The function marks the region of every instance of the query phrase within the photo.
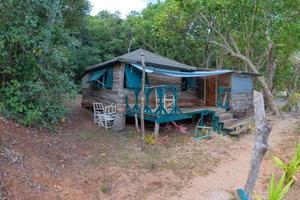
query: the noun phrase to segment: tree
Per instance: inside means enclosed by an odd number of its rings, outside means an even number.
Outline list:
[[[269,81],[267,82],[263,76],[256,77],[264,93],[268,105],[273,113],[277,114],[279,111],[273,100],[273,95],[270,89],[274,88],[266,83],[273,84],[274,75],[276,63],[275,54],[276,41],[275,40],[278,34],[275,30],[281,25],[279,22],[289,17],[284,13],[293,8],[289,3],[278,3],[271,1],[242,1],[236,2],[232,1],[220,1],[216,3],[209,1],[205,2],[201,1],[180,1],[185,10],[196,15],[208,24],[210,28],[208,32],[213,32],[217,35],[210,41],[218,48],[222,48],[233,58],[244,64],[244,71],[249,71],[253,73],[269,72],[265,74]],[[265,67],[267,62],[269,66]]]
[[[26,125],[30,125],[47,126],[58,122],[63,117],[67,110],[62,102],[64,99],[72,97],[76,92],[76,87],[73,82],[73,77],[74,67],[71,61],[71,56],[80,43],[72,34],[71,24],[68,29],[64,27],[64,22],[67,22],[64,17],[63,11],[69,1],[51,0],[29,0],[25,1],[17,0],[12,1],[1,1],[0,6],[0,66],[1,83],[0,90],[0,112],[9,117],[13,118]]]

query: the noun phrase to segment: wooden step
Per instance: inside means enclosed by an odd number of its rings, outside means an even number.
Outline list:
[[[231,135],[235,136],[240,135],[240,134],[245,132],[245,133],[249,131],[249,127],[245,126],[241,128],[234,131],[227,132],[229,133],[227,134]]]
[[[225,110],[226,109],[219,108],[218,107],[215,111],[216,113],[220,115],[226,113],[230,113]]]
[[[231,118],[233,119],[230,119],[222,121],[224,124],[224,128],[228,129],[228,127],[230,127],[237,123],[238,123],[239,120],[237,119]]]
[[[227,112],[226,113],[218,114],[220,121],[222,122],[226,120],[233,119],[233,115],[231,113]]]
[[[233,130],[232,131],[240,129],[244,127],[250,128],[249,127],[251,123],[251,120],[239,120],[239,122],[235,124],[230,125],[232,126],[225,127],[229,130]]]

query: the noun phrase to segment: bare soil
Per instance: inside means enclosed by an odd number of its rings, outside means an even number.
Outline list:
[[[60,124],[55,132],[24,127],[2,117],[0,119],[0,199],[60,199],[64,200],[129,199],[137,200],[142,199],[201,199],[205,200],[234,199],[234,191],[245,184],[247,176],[252,149],[254,135],[246,134],[239,137],[216,135],[212,139],[195,142],[191,139],[192,134],[180,134],[174,129],[162,131],[163,136],[158,144],[146,146],[146,151],[142,152],[139,146],[139,137],[133,127],[121,133],[107,131],[93,124],[91,112],[80,107],[80,100],[69,106],[72,112],[65,122]],[[275,154],[288,159],[300,138],[300,121],[298,116],[286,116],[285,120],[275,120],[270,142],[271,148],[263,164],[260,179],[255,191],[259,194],[264,196],[271,172],[279,173],[273,165],[271,157]],[[300,186],[297,182],[289,194],[287,200],[298,199]]]

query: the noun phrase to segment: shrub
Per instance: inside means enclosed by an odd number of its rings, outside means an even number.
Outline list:
[[[268,188],[268,200],[282,200],[289,190],[293,182],[294,181],[291,181],[286,184],[284,183],[288,182],[286,180],[286,174],[284,173],[280,178],[280,179],[277,185],[274,178],[274,174],[272,175]],[[258,197],[255,199],[259,200],[263,200],[263,198],[262,197]]]
[[[4,14],[0,16],[0,105],[0,112],[7,117],[12,118],[25,125],[48,126],[56,123],[66,113],[66,109],[62,104],[64,99],[74,96],[76,91],[76,87],[72,80],[74,76],[74,63],[72,63],[72,55],[81,43],[79,42],[71,31],[65,27],[65,22],[63,13],[66,6],[66,2],[60,1],[55,1],[59,4],[36,0],[28,2],[28,1],[17,0],[15,1],[1,1],[0,12]],[[5,12],[8,10],[12,12]]]
[[[144,139],[147,144],[152,145],[155,143],[155,138],[153,134],[149,135],[146,135]]]
[[[299,173],[300,167],[300,143],[298,143],[298,144],[295,155],[293,157],[288,163],[283,162],[281,159],[275,156],[273,159],[276,165],[282,169],[283,169],[287,177],[286,178],[286,183],[290,182],[290,181],[294,182],[295,180],[295,176],[298,171]]]
[[[64,88],[65,89],[59,88],[63,86],[55,86],[55,84],[63,84],[62,82],[55,82],[51,88],[40,82],[22,81],[12,80],[6,87],[0,89],[1,94],[0,101],[1,101],[0,108],[0,112],[4,114],[6,117],[14,119],[18,122],[24,125],[31,125],[45,127],[49,127],[54,124],[58,122],[65,115],[67,111],[66,107],[62,103],[63,99],[68,98],[74,97],[76,93],[76,89],[73,83],[64,84]],[[67,89],[68,93],[64,90]]]

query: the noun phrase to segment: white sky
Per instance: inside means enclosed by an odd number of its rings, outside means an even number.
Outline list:
[[[90,0],[92,6],[91,15],[97,15],[99,11],[106,10],[110,11],[111,12],[120,11],[122,19],[123,18],[124,18],[128,15],[130,11],[140,11],[145,8],[149,2],[156,2],[156,0]]]

